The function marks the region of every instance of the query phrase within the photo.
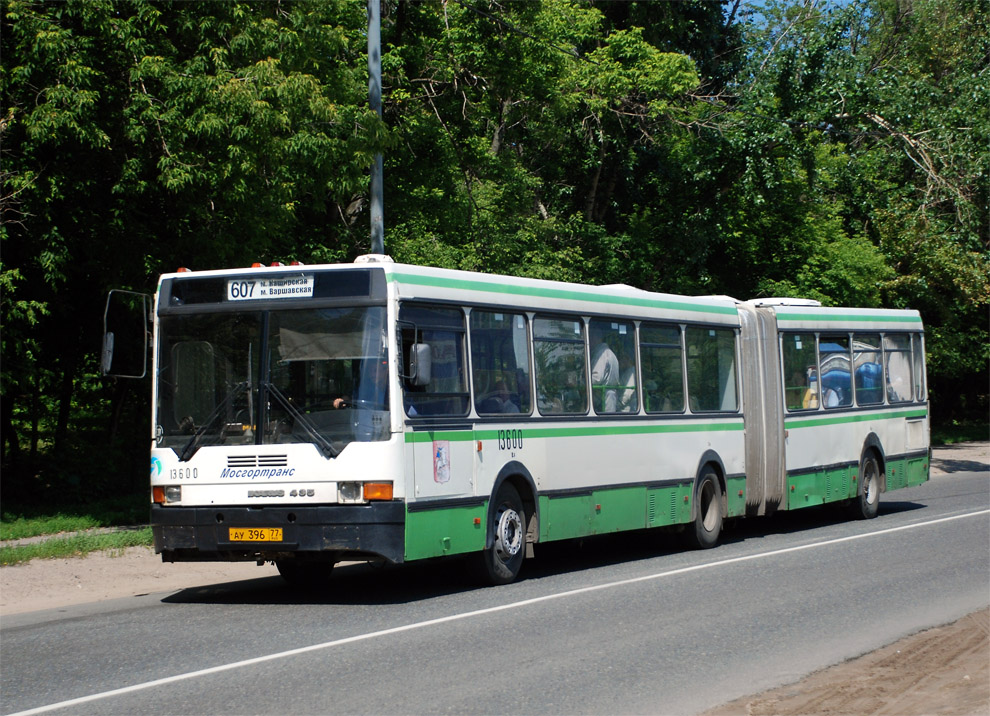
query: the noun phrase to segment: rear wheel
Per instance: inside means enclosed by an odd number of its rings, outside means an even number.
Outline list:
[[[710,467],[706,467],[697,485],[695,497],[696,513],[694,521],[688,530],[688,538],[690,543],[697,548],[706,549],[713,547],[717,544],[722,526],[722,494],[717,474]]]
[[[275,564],[282,578],[293,587],[306,588],[317,588],[324,587],[329,583],[334,563],[325,561],[313,561],[289,559],[285,560],[276,560]]]
[[[489,511],[489,543],[479,557],[481,578],[489,584],[497,585],[510,583],[516,579],[520,571],[525,554],[526,518],[522,501],[517,491],[511,484],[505,483],[499,489]]]
[[[875,453],[870,451],[863,459],[860,469],[860,489],[858,497],[854,499],[851,505],[852,515],[857,519],[871,519],[877,516],[878,512],[881,483],[879,463]]]

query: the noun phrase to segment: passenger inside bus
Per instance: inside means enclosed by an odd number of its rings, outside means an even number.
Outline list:
[[[479,413],[520,413],[519,407],[513,399],[505,380],[499,379],[495,384],[495,390],[489,397],[485,398],[479,408]]]
[[[680,411],[683,407],[681,401],[674,396],[673,392],[662,376],[658,375],[655,379],[646,380],[644,384],[644,395],[645,405],[647,412],[665,412]]]
[[[601,386],[602,390],[594,391],[597,411],[610,413],[618,411],[618,397],[615,387],[619,379],[619,364],[617,356],[604,339],[604,332],[596,322],[591,323],[591,335],[593,347],[591,356],[592,386]]]
[[[619,411],[625,413],[638,411],[638,404],[636,390],[636,379],[635,366],[633,365],[624,371],[620,384],[626,387],[621,391],[618,397]]]
[[[355,378],[354,384],[356,388],[352,396],[339,396],[332,401],[333,408],[337,409],[354,407],[357,402],[376,409],[385,409],[387,405],[388,383],[388,365],[386,360],[366,360],[360,362],[360,372]]]
[[[818,393],[817,370],[814,366],[807,368],[806,375],[806,383],[807,387],[802,402],[802,407],[806,409],[818,408]]]

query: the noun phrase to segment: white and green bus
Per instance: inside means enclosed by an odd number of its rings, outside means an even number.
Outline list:
[[[383,256],[365,256],[348,265],[259,267],[218,271],[183,271],[162,276],[154,299],[151,485],[154,544],[164,561],[273,561],[289,582],[319,581],[341,560],[403,562],[471,552],[481,574],[492,583],[512,582],[535,544],[613,532],[677,526],[699,547],[715,546],[724,520],[839,502],[864,519],[876,516],[881,492],[927,481],[930,455],[922,322],[917,311],[831,308],[793,298],[740,302],[727,297],[688,297],[647,292],[626,286],[591,286],[397,264]]]

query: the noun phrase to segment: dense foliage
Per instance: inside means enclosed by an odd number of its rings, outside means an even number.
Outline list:
[[[385,248],[399,261],[689,293],[725,293],[741,298],[785,294],[816,298],[827,304],[919,308],[929,329],[929,372],[936,420],[987,414],[990,283],[990,5],[987,0],[874,0],[761,3],[757,15],[735,2],[647,2],[383,0],[383,119],[368,110],[364,3],[359,0],[198,3],[140,0],[4,0],[0,83],[2,376],[4,498],[92,495],[143,488],[148,444],[148,384],[100,379],[96,369],[104,296],[111,287],[150,291],[159,273],[181,266],[215,268],[291,259],[314,263],[349,259],[368,250],[367,170],[375,151],[385,151]]]

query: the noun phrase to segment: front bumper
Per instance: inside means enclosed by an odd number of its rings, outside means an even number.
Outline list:
[[[155,549],[166,562],[201,561],[249,561],[283,559],[287,557],[341,560],[383,558],[390,562],[401,563],[404,557],[405,506],[402,500],[355,505],[252,507],[172,507],[152,506],[151,519]],[[282,528],[282,542],[230,542],[229,529],[234,528]]]

